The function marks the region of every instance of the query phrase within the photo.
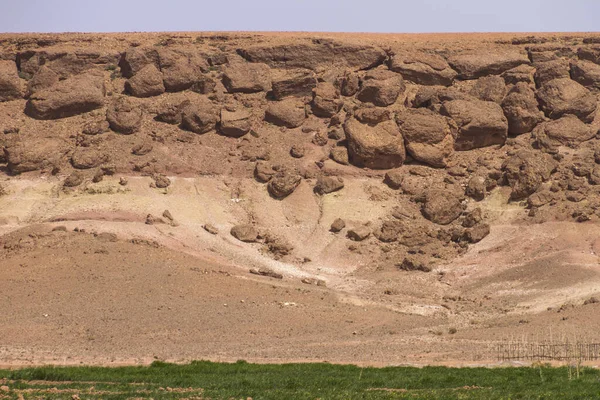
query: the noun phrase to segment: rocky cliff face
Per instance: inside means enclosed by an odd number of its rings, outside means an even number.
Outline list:
[[[63,180],[63,191],[72,192],[98,183],[106,176],[146,175],[154,178],[155,186],[165,188],[172,184],[168,177],[208,175],[258,180],[273,202],[286,202],[303,181],[313,188],[316,202],[340,192],[348,179],[373,178],[380,180],[369,201],[392,198],[397,204],[375,220],[366,219],[347,227],[338,220],[332,230],[348,237],[348,251],[361,251],[360,242],[369,239],[369,249],[377,248],[376,259],[403,269],[429,270],[434,265],[464,252],[470,244],[484,240],[490,231],[489,221],[477,204],[498,188],[507,187],[510,194],[504,201],[519,204],[533,223],[551,220],[595,221],[600,215],[600,151],[598,104],[600,85],[600,46],[589,38],[522,39],[500,43],[483,41],[467,46],[441,46],[366,39],[359,40],[212,35],[194,37],[163,35],[160,40],[137,40],[135,36],[79,37],[7,37],[2,43],[0,60],[0,165],[7,181],[40,174]],[[282,249],[266,238],[265,247],[276,257],[291,257],[293,246]]]

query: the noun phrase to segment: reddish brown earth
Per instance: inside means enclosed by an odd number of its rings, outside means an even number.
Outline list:
[[[569,338],[595,342],[600,325],[599,304],[589,299],[600,296],[600,148],[598,94],[600,87],[600,37],[596,34],[494,34],[434,35],[266,33],[1,35],[0,45],[0,365],[63,364],[127,364],[166,360],[330,361],[381,365],[406,363],[479,364],[496,363],[496,344],[517,338],[536,341]]]

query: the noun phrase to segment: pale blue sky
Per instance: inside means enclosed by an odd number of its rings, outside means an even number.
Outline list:
[[[600,0],[92,0],[0,0],[0,32],[62,32],[167,31],[233,31],[237,30],[272,31],[400,32],[478,32],[596,31],[600,31]]]

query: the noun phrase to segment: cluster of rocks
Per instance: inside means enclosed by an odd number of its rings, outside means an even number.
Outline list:
[[[418,205],[426,225],[417,236],[459,246],[481,240],[489,231],[489,225],[465,210],[466,198],[481,202],[496,186],[510,186],[512,201],[525,201],[531,216],[541,219],[555,208],[582,222],[600,212],[594,186],[600,185],[600,151],[596,119],[600,86],[600,46],[590,43],[571,50],[552,44],[516,45],[484,51],[428,51],[384,50],[376,46],[350,44],[329,40],[315,40],[281,45],[253,45],[228,51],[208,53],[189,46],[136,46],[117,54],[106,52],[54,52],[46,50],[25,51],[0,62],[0,102],[25,101],[24,113],[35,120],[62,119],[94,111],[99,117],[83,125],[74,150],[68,140],[40,137],[35,144],[4,138],[0,142],[4,152],[0,159],[12,174],[54,168],[66,157],[76,172],[68,176],[64,186],[75,187],[85,180],[80,170],[94,170],[94,182],[115,171],[112,161],[96,139],[109,131],[121,135],[137,135],[148,118],[195,135],[218,135],[243,141],[266,125],[307,135],[306,144],[289,147],[290,162],[272,162],[257,153],[246,158],[255,162],[254,176],[275,200],[286,199],[307,177],[312,179],[317,197],[342,190],[345,180],[324,167],[326,159],[317,159],[318,172],[309,174],[302,168],[309,146],[323,148],[340,168],[358,168],[387,171],[383,182]],[[372,235],[384,243],[401,242],[410,230],[400,216],[374,228],[363,226],[348,228],[347,237],[360,242]],[[261,236],[250,227],[237,228],[230,233],[241,241],[263,241],[271,253],[282,254],[289,250],[275,238]],[[156,188],[166,188],[171,181],[144,163],[134,163],[134,170],[153,175]],[[132,157],[144,157],[154,150],[152,142],[142,139],[129,150]],[[194,93],[181,102],[169,97],[154,108],[146,105],[154,98],[173,92]],[[109,71],[124,80],[122,93],[113,93],[106,85]],[[398,268],[425,270],[424,262],[411,258],[400,263]],[[337,233],[346,227],[338,220],[330,229]],[[326,130],[309,126],[316,119]]]

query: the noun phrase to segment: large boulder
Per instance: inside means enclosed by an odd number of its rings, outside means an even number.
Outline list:
[[[325,118],[329,118],[338,113],[343,105],[339,92],[332,83],[326,82],[320,82],[313,91],[312,110],[317,117]]]
[[[160,67],[159,55],[157,47],[142,47],[134,47],[130,48],[125,52],[122,55],[119,62],[121,73],[124,77],[129,78],[133,76],[149,64],[153,64],[158,70]]]
[[[79,147],[73,154],[71,158],[71,163],[74,168],[79,169],[88,169],[97,167],[108,160],[108,156],[105,154],[93,148],[89,148]]]
[[[125,82],[125,92],[133,96],[142,98],[160,95],[165,92],[165,86],[163,82],[163,74],[152,64],[148,64]]]
[[[600,46],[596,45],[596,46],[583,47],[579,48],[577,54],[580,60],[586,60],[600,65]]]
[[[299,97],[312,96],[312,91],[317,85],[317,80],[313,72],[299,71],[291,74],[284,74],[274,77],[272,83],[272,89],[273,97],[277,100],[281,100],[287,97],[292,96]]]
[[[570,72],[572,79],[576,81],[584,86],[594,90],[600,91],[600,65],[588,61],[582,60],[580,61],[572,61],[570,67]]]
[[[508,133],[512,135],[517,135],[530,132],[544,119],[543,113],[538,108],[538,103],[535,97],[535,93],[528,87],[530,86],[522,81],[516,84],[503,101],[501,106],[508,121]]]
[[[549,82],[555,79],[568,78],[570,77],[569,72],[569,62],[563,58],[536,64],[536,70],[534,76],[535,83],[538,88],[542,87],[545,83]]]
[[[376,70],[367,73],[363,78],[361,88],[357,95],[357,99],[363,102],[371,103],[377,106],[386,107],[396,102],[399,95],[404,92],[405,86],[401,75],[387,70]]]
[[[182,120],[181,125],[183,129],[200,134],[208,132],[215,129],[218,119],[218,111],[208,98],[200,97],[191,102],[186,104],[182,109]]]
[[[27,97],[36,92],[40,90],[45,89],[51,87],[59,82],[59,75],[50,68],[45,65],[41,66],[29,81],[27,87]]]
[[[327,176],[320,176],[317,180],[314,190],[316,193],[322,195],[327,194],[341,190],[344,186],[343,178],[339,177]]]
[[[30,116],[37,119],[55,119],[64,118],[88,112],[103,107],[104,103],[105,90],[104,77],[100,74],[90,72],[65,79],[46,89],[38,91],[30,96],[26,106],[26,113]]]
[[[337,68],[348,68],[354,70],[362,70],[372,68],[383,63],[387,56],[384,50],[378,47],[349,43],[326,39],[315,39],[310,42],[304,43],[273,45],[269,44],[248,46],[242,49],[238,49],[238,53],[248,61],[265,63],[274,68],[303,68],[316,70],[320,67],[332,69]]]
[[[290,195],[297,187],[301,183],[302,177],[296,171],[288,169],[281,169],[271,178],[267,186],[269,194],[273,197],[277,199],[282,199]]]
[[[396,119],[401,133],[405,141],[406,149],[411,156],[415,159],[435,167],[444,168],[447,164],[447,160],[454,150],[454,141],[455,127],[451,127],[448,118],[442,116],[430,110],[421,108],[422,109],[409,109],[398,115]]]
[[[359,91],[360,87],[360,79],[359,75],[355,72],[347,70],[341,75],[337,78],[336,84],[340,87],[340,91],[342,95],[348,97],[353,96]]]
[[[524,149],[519,151],[503,163],[502,168],[506,182],[512,188],[511,197],[512,200],[521,200],[526,198],[537,190],[543,182],[547,181],[557,166],[556,161],[548,154],[537,151]]]
[[[523,64],[519,66],[506,71],[501,74],[501,76],[505,81],[506,85],[512,84],[516,84],[520,82],[529,83],[533,83],[533,77],[535,70],[535,68],[527,64]]]
[[[392,71],[399,73],[407,80],[420,85],[430,85],[451,86],[457,74],[449,65],[443,57],[435,54],[420,52],[402,52],[391,57],[389,66]]]
[[[62,158],[69,152],[69,143],[60,140],[43,138],[32,141],[19,142],[11,146],[4,148],[5,158],[7,162],[9,171],[13,174],[18,174],[26,172],[53,168],[60,165]]]
[[[458,129],[458,133],[455,142],[455,150],[469,150],[494,145],[502,144],[506,141],[508,130],[508,123],[501,107],[497,103],[477,100],[470,101],[466,100],[455,100],[444,102],[440,112],[445,115],[451,118],[456,122]]]
[[[451,223],[461,215],[465,208],[462,202],[462,198],[453,192],[439,189],[431,189],[426,192],[421,211],[425,218],[439,225],[447,225]]]
[[[270,103],[265,113],[265,121],[278,126],[283,126],[289,128],[296,128],[303,124],[306,118],[306,114],[304,102],[299,99],[294,98],[290,98],[284,100]]]
[[[251,243],[257,241],[259,236],[259,232],[254,226],[247,224],[240,224],[242,225],[237,225],[231,228],[230,233],[233,237],[243,242]]]
[[[40,67],[45,66],[49,68],[59,75],[59,79],[63,80],[71,76],[80,74],[93,69],[99,70],[105,70],[110,66],[114,66],[118,62],[120,55],[118,52],[110,50],[97,50],[97,48],[84,48],[80,47],[72,51],[68,51],[58,48],[40,48],[33,50],[28,50],[23,52],[17,53],[17,61],[20,67],[20,72],[28,79],[37,73]]]
[[[591,139],[595,136],[597,129],[592,128],[592,126],[584,123],[574,115],[565,115],[559,119],[547,122],[540,125],[533,131],[533,137],[539,147],[553,153],[557,151],[557,147],[562,145],[575,148],[582,143]]]
[[[120,97],[111,103],[107,110],[107,121],[109,122],[111,130],[124,134],[131,134],[137,132],[141,126],[143,114],[141,107],[140,107],[130,99],[126,97]]]
[[[21,80],[19,77],[16,65],[14,61],[0,60],[0,102],[8,101],[22,98]]]
[[[504,79],[499,76],[486,76],[478,79],[470,92],[471,95],[483,101],[493,101],[491,102],[501,103],[506,94],[506,87]]]
[[[231,137],[240,137],[246,134],[250,131],[252,125],[251,122],[251,113],[245,109],[234,111],[228,111],[224,109],[221,112],[219,130],[223,135]]]
[[[395,121],[387,121],[374,125],[364,124],[353,118],[349,118],[344,125],[344,129],[348,143],[348,150],[351,163],[357,166],[375,169],[390,169],[398,167],[404,163],[406,156],[404,144],[404,140]]]
[[[557,119],[566,114],[573,114],[585,122],[589,122],[593,121],[597,105],[597,99],[590,91],[580,84],[568,78],[563,78],[559,79],[555,79],[544,84],[536,93],[541,108],[548,117],[552,119]]]
[[[474,79],[488,75],[497,75],[523,64],[529,64],[529,59],[526,53],[511,51],[506,52],[496,51],[481,51],[474,53],[465,53],[459,54],[449,57],[448,62],[453,69],[457,71],[459,79]]]
[[[228,65],[225,69],[223,76],[223,83],[229,93],[254,93],[258,92],[269,91],[272,87],[270,69],[268,65],[261,63],[245,63],[236,61]]]
[[[171,92],[183,91],[191,87],[202,78],[204,72],[208,72],[208,62],[198,54],[195,48],[191,49],[161,49],[158,51],[160,66],[163,76],[163,80],[166,91]]]

